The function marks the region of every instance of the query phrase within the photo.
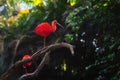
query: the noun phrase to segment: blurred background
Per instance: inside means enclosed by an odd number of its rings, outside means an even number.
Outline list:
[[[119,80],[120,78],[120,0],[0,0],[0,76],[13,64],[17,61],[22,59],[22,57],[26,54],[32,55],[34,53],[39,49],[43,48],[43,37],[37,36],[33,31],[35,27],[39,24],[43,22],[47,22],[51,23],[55,18],[65,28],[63,29],[57,26],[57,30],[48,37],[46,42],[47,46],[53,44],[60,42],[66,42],[71,44],[75,46],[74,50],[76,51],[74,56],[71,55],[69,50],[64,48],[58,49],[54,51],[50,55],[49,59],[37,77],[33,79],[27,79],[30,80]],[[8,80],[17,80],[21,75],[25,74],[25,70],[21,66],[13,75],[9,76]],[[28,72],[33,72],[41,61],[42,57],[37,60],[31,63],[33,65],[28,68]]]

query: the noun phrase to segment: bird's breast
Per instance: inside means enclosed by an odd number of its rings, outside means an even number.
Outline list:
[[[45,37],[49,35],[52,31],[52,27],[48,24],[41,24],[37,26],[34,30],[34,31],[37,35]]]

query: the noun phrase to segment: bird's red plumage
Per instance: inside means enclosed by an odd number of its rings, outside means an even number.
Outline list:
[[[43,37],[47,37],[52,31],[52,27],[46,22],[39,24],[34,30],[34,32],[38,35]]]
[[[53,20],[51,26],[49,23],[45,22],[42,23],[38,25],[37,26],[34,30],[35,33],[40,36],[44,37],[44,48],[46,44],[45,45],[46,41],[46,37],[50,35],[50,33],[54,32],[56,30],[56,26],[57,22],[56,20]]]
[[[23,68],[29,67],[32,63],[33,62],[29,62],[25,64],[24,63]],[[30,58],[30,56],[28,55],[24,55],[22,59],[22,60]]]

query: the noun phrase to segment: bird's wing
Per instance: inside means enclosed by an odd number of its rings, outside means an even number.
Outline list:
[[[34,31],[37,35],[45,37],[49,35],[51,33],[52,29],[52,28],[49,23],[45,22],[43,23],[42,23],[37,26]]]

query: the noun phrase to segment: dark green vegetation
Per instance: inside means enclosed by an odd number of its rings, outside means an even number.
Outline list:
[[[39,37],[34,34],[33,30],[36,26],[38,24],[45,21],[50,22],[55,19],[66,28],[64,30],[59,27],[58,27],[56,32],[51,34],[47,39],[47,45],[53,44],[56,42],[66,42],[75,45],[75,55],[73,56],[69,54],[69,50],[64,49],[56,50],[50,56],[50,58],[48,62],[35,80],[119,80],[120,78],[120,0],[52,0],[42,0],[47,2],[45,6],[42,2],[38,4],[37,5],[37,0],[35,5],[34,0],[24,0],[26,3],[33,6],[29,11],[28,13],[23,14],[18,19],[18,14],[21,14],[18,11],[16,3],[14,0],[10,0],[4,1],[4,0],[0,2],[0,7],[4,6],[4,9],[1,11],[0,9],[0,42],[2,46],[1,48],[0,55],[0,75],[7,70],[7,69],[10,65],[11,64],[21,59],[24,54],[28,53],[32,55],[33,53],[37,51],[37,49],[41,47],[42,49],[43,42],[43,38]],[[14,74],[17,74],[11,77],[15,79],[19,76],[25,73],[21,66],[21,68]],[[34,61],[32,66],[28,69],[30,72],[34,71],[40,60],[36,61]],[[13,20],[12,18],[11,22],[8,21],[11,16],[17,17],[17,20]],[[22,0],[18,1],[22,2]],[[7,4],[7,6],[3,5]],[[2,49],[3,46],[3,51]]]

